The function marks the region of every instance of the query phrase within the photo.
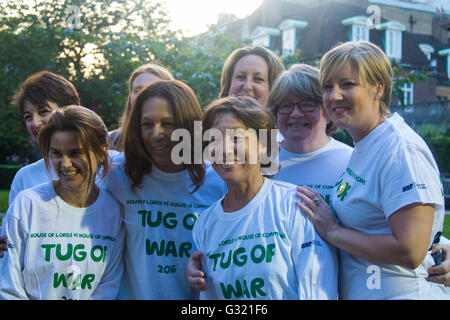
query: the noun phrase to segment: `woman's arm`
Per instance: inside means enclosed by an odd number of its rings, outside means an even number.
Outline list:
[[[417,203],[409,205],[398,210],[392,214],[388,219],[393,234],[368,234],[340,226],[336,222],[330,208],[323,200],[317,192],[307,187],[298,187],[297,195],[304,203],[297,202],[297,204],[304,213],[310,218],[319,234],[327,241],[338,248],[368,261],[375,263],[390,264],[399,265],[407,268],[414,269],[418,267],[426,255],[429,244],[434,216],[434,207],[430,205],[425,205]],[[319,200],[319,204],[316,206],[313,201],[316,196]]]
[[[4,217],[2,229],[3,227],[2,234],[7,237],[10,248],[4,258],[0,259],[0,300],[10,300],[21,299],[19,300],[29,299],[25,289],[25,285],[22,273],[25,247],[24,234],[19,224],[19,221],[11,214]]]

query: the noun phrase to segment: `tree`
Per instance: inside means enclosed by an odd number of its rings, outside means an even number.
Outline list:
[[[5,162],[6,157],[14,153],[25,159],[31,147],[22,122],[13,109],[10,102],[15,90],[30,74],[42,70],[48,70],[64,76],[73,82],[80,95],[82,105],[97,111],[109,128],[114,128],[125,104],[127,93],[127,80],[132,70],[139,65],[155,60],[155,56],[165,58],[173,48],[175,33],[167,30],[169,20],[160,4],[147,0],[34,0],[14,0],[0,3],[0,57],[0,111],[0,128],[2,135],[0,161]]]

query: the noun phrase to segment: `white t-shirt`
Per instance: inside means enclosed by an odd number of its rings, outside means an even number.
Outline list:
[[[192,239],[192,228],[198,214],[208,207],[225,193],[227,187],[209,165],[206,170],[205,182],[197,191],[191,194],[194,188],[187,170],[176,173],[166,173],[153,166],[150,174],[145,175],[142,182],[142,187],[131,191],[131,181],[125,173],[123,164],[124,160],[122,155],[113,159],[113,163],[107,181],[107,187],[124,207],[125,222],[127,233],[126,247],[124,257],[125,270],[119,297],[121,299],[149,299],[153,300],[166,299],[198,299],[198,294],[188,283],[186,277],[186,265],[191,253],[195,251]]]
[[[10,190],[9,197],[9,207],[13,201],[20,191],[30,188],[49,181],[58,179],[56,174],[52,171],[50,174],[50,178],[48,172],[46,168],[44,159],[41,159],[20,169],[19,169],[13,179]]]
[[[279,157],[281,168],[279,172],[272,179],[283,181],[302,186],[305,185],[314,189],[319,192],[326,202],[331,206],[331,200],[332,190],[339,177],[345,169],[350,158],[353,148],[330,137],[330,141],[326,145],[319,149],[310,153],[300,154],[287,151],[280,143],[280,150]]]
[[[443,191],[439,176],[439,171],[431,152],[425,143],[404,121],[398,114],[393,114],[364,138],[356,144],[347,168],[339,180],[333,195],[333,204],[340,222],[344,227],[370,234],[392,233],[388,219],[394,212],[407,205],[415,202],[435,205],[435,216],[429,246],[443,228],[444,204]],[[450,299],[449,290],[442,285],[426,281],[426,269],[434,263],[429,252],[420,266],[414,270],[395,265],[375,264],[342,251],[340,251],[340,298],[348,299]]]
[[[2,234],[8,237],[8,250],[0,261],[0,299],[74,299],[78,300],[91,299],[117,299],[123,269],[122,254],[124,245],[125,231],[121,206],[117,202],[107,191],[100,189],[97,200],[87,208],[76,208],[64,202],[54,191],[53,184],[48,182],[19,193],[4,218]]]
[[[201,299],[337,299],[338,294],[337,283],[337,259],[335,249],[322,240],[310,222],[295,204],[295,185],[266,178],[258,194],[243,208],[231,213],[224,213],[221,202],[223,198],[217,201],[200,215],[194,227],[193,235],[196,246],[203,254],[203,269],[206,275],[207,290],[201,293]]]

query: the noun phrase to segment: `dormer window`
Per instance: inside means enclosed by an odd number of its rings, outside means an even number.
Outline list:
[[[250,37],[252,41],[252,45],[256,45],[261,46],[268,48],[271,48],[271,44],[272,44],[271,38],[274,37],[278,36],[282,33],[277,29],[275,28],[271,28],[259,26],[255,28]]]
[[[282,56],[286,57],[294,54],[300,38],[300,29],[304,29],[308,26],[308,22],[304,21],[297,20],[293,20],[289,19],[290,20],[284,20],[278,27],[282,33]]]
[[[420,46],[419,47],[429,61],[431,61],[431,55],[434,51],[434,48],[430,45],[423,43],[418,45]]]
[[[446,66],[447,76],[450,81],[450,49],[445,49],[443,50],[438,51],[439,56],[443,56],[446,57]]]
[[[345,18],[342,22],[343,25],[349,26],[349,34],[348,36],[350,41],[369,41],[369,35],[368,18],[364,16],[357,16],[346,19]]]
[[[385,30],[384,45],[386,54],[391,60],[400,61],[402,56],[402,32],[406,30],[406,27],[402,23],[395,21],[388,21],[390,22],[383,23],[377,26],[378,29]]]

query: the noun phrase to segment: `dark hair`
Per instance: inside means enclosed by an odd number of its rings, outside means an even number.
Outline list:
[[[124,142],[122,132],[124,126],[131,113],[132,103],[131,99],[134,81],[139,75],[146,73],[152,74],[162,80],[172,80],[173,78],[172,74],[164,67],[158,64],[154,63],[149,63],[140,66],[134,70],[130,76],[128,83],[128,96],[126,105],[123,113],[119,121],[119,128],[113,131],[112,139],[114,149],[119,151],[123,151],[124,145],[123,147]]]
[[[140,186],[143,176],[151,172],[152,164],[151,156],[145,147],[144,141],[142,140],[141,127],[142,107],[147,100],[154,97],[165,99],[168,103],[174,116],[175,128],[183,128],[189,131],[191,137],[194,137],[194,122],[202,120],[202,111],[198,101],[192,89],[182,82],[177,80],[160,80],[152,83],[143,89],[139,94],[132,109],[128,120],[124,125],[124,129],[122,134],[124,134],[125,172],[132,181],[132,189]],[[194,192],[204,183],[205,169],[202,164],[183,164],[188,171],[192,181],[195,186]],[[194,158],[192,153],[192,159]]]
[[[101,177],[105,177],[109,169],[109,156],[106,148],[108,141],[107,129],[102,119],[96,113],[91,110],[81,106],[71,105],[55,110],[52,115],[48,123],[44,126],[39,135],[39,141],[40,149],[45,161],[46,166],[49,172],[50,164],[49,153],[51,138],[55,132],[72,132],[76,135],[78,142],[81,146],[82,150],[87,154],[89,165],[89,175],[92,174],[91,160],[88,151],[93,152],[100,161],[99,165],[102,169],[102,173]],[[92,187],[90,183],[89,188]]]
[[[41,71],[30,76],[20,85],[13,98],[12,104],[16,105],[19,113],[23,116],[24,114],[24,105],[27,100],[40,108],[46,108],[48,102],[52,102],[58,105],[59,108],[69,105],[80,105],[80,100],[74,85],[63,77],[48,71]]]

